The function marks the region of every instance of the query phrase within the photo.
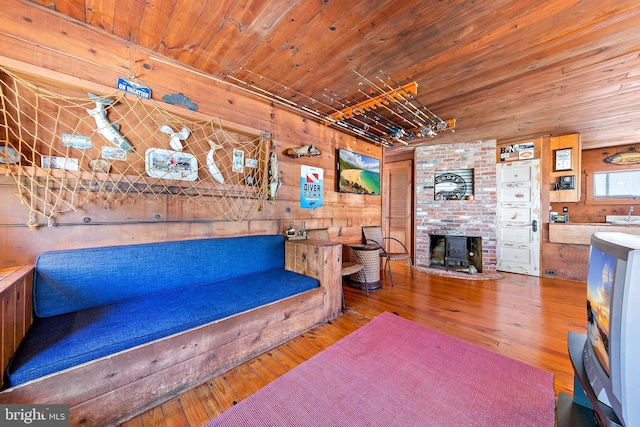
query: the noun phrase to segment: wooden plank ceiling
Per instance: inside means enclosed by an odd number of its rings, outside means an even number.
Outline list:
[[[640,143],[640,7],[636,1],[588,0],[560,0],[533,2],[517,0],[475,1],[373,0],[361,1],[319,0],[35,0],[32,1],[214,76],[244,87],[246,82],[300,105],[313,98],[326,108],[339,106],[325,95],[330,92],[350,101],[361,99],[362,82],[353,70],[372,80],[382,70],[399,84],[418,82],[417,100],[443,119],[456,119],[455,133],[442,131],[437,137],[413,138],[408,146],[397,144],[384,150],[402,151],[423,144],[496,139],[500,142],[515,141],[537,136],[581,133],[584,149]]]

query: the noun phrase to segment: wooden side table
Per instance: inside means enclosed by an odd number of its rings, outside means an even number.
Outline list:
[[[365,268],[361,271],[349,276],[348,285],[359,289],[366,289],[371,290],[378,289],[382,287],[380,280],[380,256],[379,254],[380,246],[373,244],[367,244],[365,245],[353,245],[349,246],[350,260],[364,264]]]
[[[3,341],[0,347],[0,357],[1,363],[0,380],[4,381],[4,374],[7,363],[24,337],[33,321],[33,264],[21,266],[0,268],[0,300],[4,306],[4,310],[0,306],[0,327],[2,331]]]

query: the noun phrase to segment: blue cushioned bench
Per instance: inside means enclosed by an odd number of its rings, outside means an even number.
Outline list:
[[[248,316],[257,309],[275,305],[266,311],[264,323],[252,316],[251,321],[263,328],[253,340],[258,340],[271,333],[276,339],[265,338],[266,342],[256,348],[263,350],[283,341],[283,332],[268,332],[273,324],[299,316],[296,321],[287,325],[284,339],[289,339],[292,330],[298,333],[338,313],[334,308],[327,317],[325,291],[321,277],[312,277],[285,268],[285,240],[280,234],[227,238],[218,238],[46,252],[38,256],[35,265],[33,291],[34,321],[6,369],[7,391],[16,390],[55,375],[77,369],[92,373],[91,366],[102,360],[112,371],[118,357],[131,363],[124,355],[131,351],[141,354],[149,344],[157,351],[147,351],[150,357],[158,359],[158,352],[171,351],[171,343],[186,333],[197,334],[199,340],[206,340],[211,347],[208,358],[217,357],[216,346],[209,343],[211,337],[203,334],[199,328],[241,315]],[[292,251],[292,265],[296,264],[296,252],[302,251],[300,266],[308,264],[307,246],[299,245]],[[255,326],[242,327],[237,331],[239,336],[254,334]],[[306,300],[313,301],[310,309],[313,315],[306,314]],[[232,345],[234,337],[227,337],[223,345]],[[195,353],[179,360],[179,364],[190,358],[196,359]],[[101,381],[100,377],[93,377],[86,381]],[[166,363],[165,371],[176,364]],[[213,375],[216,371],[204,373],[204,377]],[[185,348],[181,341],[175,349]],[[152,362],[142,360],[145,366]],[[202,372],[196,380],[202,381]],[[57,404],[66,402],[53,399]],[[90,395],[82,398],[96,398]]]

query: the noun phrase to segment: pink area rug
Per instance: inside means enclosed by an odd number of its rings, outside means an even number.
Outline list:
[[[389,313],[383,313],[364,326],[285,374],[208,423],[205,427],[224,426],[440,426],[536,426],[554,426],[555,402],[552,374],[510,358],[430,329]]]

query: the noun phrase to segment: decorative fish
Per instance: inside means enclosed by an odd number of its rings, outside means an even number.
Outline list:
[[[640,163],[640,152],[635,151],[635,147],[632,146],[627,150],[610,156],[604,159],[604,162],[613,164],[622,165],[627,165],[636,164]]]
[[[190,129],[184,126],[180,132],[176,132],[170,127],[164,124],[159,130],[164,133],[168,134],[171,138],[169,143],[172,149],[176,151],[183,151],[183,146],[180,141],[186,140],[190,135]]]
[[[207,155],[207,165],[210,173],[214,179],[220,183],[224,183],[224,178],[222,174],[217,166],[214,161],[214,156],[216,148],[217,150],[223,146],[215,144],[212,140],[207,140],[211,148]]]
[[[184,106],[190,110],[194,111],[198,111],[198,105],[192,101],[182,93],[177,93],[173,94],[166,94],[162,96],[162,100],[168,104]]]
[[[304,156],[312,157],[314,156],[318,156],[322,154],[322,152],[316,148],[313,143],[309,143],[308,145],[300,147],[287,149],[286,154],[294,158],[298,158]]]
[[[96,131],[108,141],[122,149],[131,152],[135,151],[132,145],[119,131],[119,126],[112,123],[108,120],[105,106],[113,104],[115,101],[111,99],[98,96],[92,93],[88,93],[89,97],[96,103],[96,108],[92,109],[86,109],[86,112],[94,118],[97,127]]]
[[[278,161],[277,156],[275,150],[277,143],[274,139],[272,145],[273,151],[270,156],[269,165],[269,190],[268,201],[273,204],[275,200],[279,186],[280,186]]]

